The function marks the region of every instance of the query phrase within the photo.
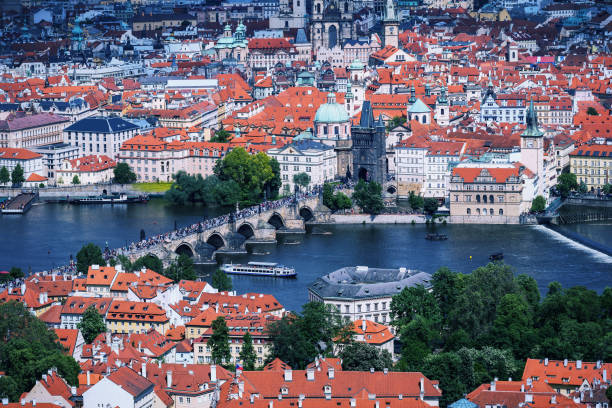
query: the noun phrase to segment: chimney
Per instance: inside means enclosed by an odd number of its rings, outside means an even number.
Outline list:
[[[361,328],[364,333],[365,334],[367,326],[366,321],[367,320],[363,319],[362,320]]]
[[[335,374],[334,370],[335,371],[333,367],[329,367],[328,370],[328,378],[330,379],[334,379],[334,374]]]
[[[250,404],[254,404],[254,396],[255,395],[251,394],[249,400],[250,400]]]
[[[214,364],[210,366],[210,380],[211,382],[215,382],[217,381],[216,364],[215,366]]]
[[[557,403],[556,399],[556,395],[554,393],[551,397],[550,403],[552,404],[556,404]]]
[[[167,371],[166,374],[167,384],[167,388],[171,388],[172,386],[172,371]]]
[[[306,372],[307,376],[307,380],[310,381],[314,381],[314,368],[307,368]]]
[[[568,359],[564,359],[564,364],[563,362],[564,367],[567,367],[568,361]]]
[[[604,383],[606,383],[608,381],[607,376],[607,369],[604,368],[603,370],[602,377]]]
[[[46,384],[47,380],[47,376],[48,375],[44,374],[42,376],[42,382],[43,380]]]
[[[292,370],[290,369],[285,369],[284,372],[284,381],[287,382],[291,382],[292,380]]]
[[[388,368],[385,367],[383,370],[384,375],[387,375],[388,373]]]
[[[521,392],[525,392],[525,385],[523,384],[521,384]]]
[[[422,400],[424,397],[424,392],[425,394],[424,387],[424,378],[422,377],[421,376],[419,384],[420,390],[420,399]]]
[[[544,359],[544,365],[547,366],[548,366],[549,361],[548,357]]]
[[[31,403],[33,407],[36,406],[36,399],[32,399]]]
[[[356,407],[356,400],[355,398],[351,398],[350,401],[350,407],[354,407],[352,408]]]
[[[273,408],[273,401],[271,401],[273,400],[269,401],[268,408]]]
[[[240,381],[238,384],[239,392],[239,398],[242,398],[243,392],[244,394],[244,381]]]
[[[76,395],[77,393],[77,387],[75,386],[71,386],[71,393],[72,395]]]
[[[581,360],[577,360],[576,363],[576,369],[581,369],[582,367],[582,362]]]
[[[601,360],[597,360],[596,365],[596,369],[601,369],[602,363],[602,361]]]
[[[302,408],[303,406],[302,400],[298,400],[298,408]]]
[[[25,398],[22,398],[20,401],[21,405],[24,406],[25,406],[26,401]]]
[[[8,398],[2,398],[2,405],[8,405]]]
[[[21,295],[24,295],[26,290],[26,285],[27,284],[23,283],[21,285]]]
[[[86,378],[88,387],[90,385],[91,385],[90,371],[88,370],[86,373]]]
[[[158,368],[161,369],[162,367],[162,363],[160,359],[158,362]]]
[[[377,399],[375,402],[375,408],[379,408],[379,402]]]
[[[528,394],[530,393],[526,394],[525,395],[525,403],[533,403],[533,394]]]
[[[141,366],[141,376],[145,378],[147,378],[147,373],[146,362],[143,362]]]

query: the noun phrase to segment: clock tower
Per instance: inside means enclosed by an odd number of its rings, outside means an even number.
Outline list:
[[[543,173],[544,149],[544,134],[538,127],[537,115],[533,103],[532,99],[526,115],[526,122],[527,126],[525,130],[521,135],[521,162],[531,171],[540,178],[544,177]]]
[[[397,17],[393,0],[387,0],[385,8],[385,16],[383,21],[384,33],[384,45],[388,47],[390,45],[398,49],[399,42],[398,38],[399,34],[399,21]]]

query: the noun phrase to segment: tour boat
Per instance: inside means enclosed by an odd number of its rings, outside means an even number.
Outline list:
[[[106,195],[92,196],[70,200],[70,203],[75,204],[115,204],[138,203],[146,203],[148,200],[148,196],[144,195],[134,196],[129,196],[125,194],[113,194],[111,195]]]
[[[489,258],[492,261],[500,261],[504,259],[504,256],[502,252],[498,252],[498,253],[491,254]]]
[[[250,262],[246,265],[240,264],[223,264],[221,268],[226,274],[232,274],[278,277],[289,278],[293,278],[297,276],[295,269],[283,266],[276,263],[264,262]]]

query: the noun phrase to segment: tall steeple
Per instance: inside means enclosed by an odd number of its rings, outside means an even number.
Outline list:
[[[538,124],[537,114],[534,108],[533,99],[531,99],[529,107],[526,114],[526,130],[522,133],[521,137],[543,137],[544,133],[539,129]]]
[[[384,46],[392,46],[398,48],[399,21],[397,17],[393,0],[387,0],[384,11],[384,18],[383,22],[384,30]]]

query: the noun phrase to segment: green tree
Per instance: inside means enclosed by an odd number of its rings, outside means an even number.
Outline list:
[[[342,360],[342,368],[346,371],[369,371],[371,367],[378,371],[382,371],[385,368],[392,369],[393,365],[392,357],[388,351],[380,349],[370,344],[358,342],[353,342],[343,348],[339,355]]]
[[[391,119],[387,125],[387,131],[391,131],[392,130],[396,127],[405,123],[406,123],[407,119],[405,116],[396,116]]]
[[[214,170],[215,175],[222,181],[233,180],[240,186],[241,198],[241,202],[248,204],[258,203],[263,197],[266,185],[275,179],[275,174],[271,160],[265,153],[261,152],[251,156],[244,148],[239,147],[232,150],[216,163]]]
[[[374,181],[368,182],[360,179],[355,188],[352,198],[355,203],[361,208],[364,213],[375,215],[379,214],[384,210],[384,205],[382,197],[382,188],[380,184]]]
[[[513,350],[515,356],[527,357],[529,352],[534,345],[533,318],[530,308],[525,299],[517,294],[506,294],[501,300],[498,306],[493,329],[493,338],[497,346],[503,349],[509,349]]]
[[[281,320],[271,323],[268,327],[267,332],[273,344],[268,357],[270,361],[277,357],[286,362],[291,366],[297,369],[303,369],[319,355],[329,356],[333,354],[333,346],[334,340],[347,326],[338,313],[334,312],[331,307],[320,302],[309,302],[303,306],[302,313],[284,316]]]
[[[24,173],[23,169],[20,164],[17,164],[15,168],[13,170],[11,174],[11,180],[13,185],[16,186],[20,186],[25,180]]]
[[[228,291],[232,290],[233,286],[232,282],[231,277],[227,275],[224,271],[218,268],[213,273],[211,277],[211,285],[219,291]]]
[[[10,180],[10,176],[9,172],[5,166],[2,166],[0,169],[0,185],[3,185],[9,182]]]
[[[87,273],[89,266],[94,265],[99,265],[104,266],[105,262],[100,247],[92,243],[88,243],[82,247],[79,251],[76,256],[77,262],[77,271],[83,273]]]
[[[594,116],[598,116],[599,114],[595,108],[593,107],[588,107],[587,112],[588,115]]]
[[[606,396],[608,400],[612,402],[612,386],[609,386],[606,390]]]
[[[188,174],[184,171],[180,171],[173,175],[173,183],[170,188],[165,194],[165,198],[174,204],[183,205],[187,203],[206,202],[205,197],[205,191],[211,191],[211,186],[215,186],[212,184],[206,185],[205,181],[200,174],[193,176]],[[210,183],[214,183],[215,180],[211,180]]]
[[[280,165],[278,161],[274,158],[270,158],[270,162],[269,163],[273,173],[273,177],[264,184],[265,189],[267,192],[267,199],[275,199],[279,196],[279,192],[282,185],[281,176]]]
[[[93,342],[98,335],[106,331],[106,327],[103,319],[101,315],[97,311],[95,306],[91,305],[87,309],[84,313],[81,322],[77,326],[81,331],[86,343],[89,344]]]
[[[117,255],[115,264],[120,263],[123,269],[124,270],[130,272],[134,270],[132,263],[128,257],[122,254],[118,254],[120,255]]]
[[[439,308],[443,316],[445,324],[447,321],[448,312],[455,307],[455,303],[462,289],[462,285],[461,276],[447,268],[444,267],[437,270],[432,277],[432,284],[433,294],[436,299]]]
[[[78,176],[79,175],[74,175],[72,180],[72,184],[75,185],[76,185],[80,184],[80,180]]]
[[[69,384],[78,385],[78,375],[80,371],[80,366],[72,357],[64,354],[64,348],[60,345],[54,332],[48,329],[45,324],[26,309],[21,303],[10,301],[0,305],[0,355],[0,368],[5,374],[0,380],[0,396],[16,401],[22,393],[31,389],[42,374],[52,367],[56,367],[58,372]]]
[[[220,316],[212,322],[212,328],[213,332],[208,341],[208,346],[210,347],[211,351],[212,362],[216,364],[229,364],[231,359],[231,353],[229,345],[229,331],[224,316]]]
[[[114,182],[120,184],[127,184],[135,182],[137,177],[130,167],[127,163],[118,163],[114,169]]]
[[[606,183],[602,188],[603,195],[604,194],[611,194],[612,192],[612,184]],[[1,180],[0,182],[1,184]]]
[[[423,209],[424,207],[424,200],[422,196],[418,195],[411,191],[409,195],[409,203],[412,209],[415,210]]]
[[[244,334],[243,339],[241,350],[239,356],[242,362],[244,371],[254,371],[257,358],[254,348],[252,336],[248,332]]]
[[[230,133],[223,129],[219,129],[221,130],[216,131],[212,137],[210,138],[210,142],[223,143],[228,143],[230,139]]]
[[[578,184],[576,175],[572,173],[562,173],[558,178],[557,188],[560,194],[563,198],[567,197],[571,191],[578,189]]]
[[[149,269],[162,274],[164,273],[163,263],[158,257],[152,254],[148,254],[141,257],[136,260],[133,264],[129,265],[129,269],[126,268],[127,271],[137,271],[143,268]],[[122,260],[119,261],[122,262],[122,266],[124,266]]]
[[[543,212],[546,208],[546,200],[543,196],[539,195],[535,197],[533,201],[532,200],[531,212],[536,213]]]
[[[425,198],[424,201],[424,210],[427,214],[432,215],[437,211],[439,205],[437,200],[434,198]]]
[[[163,273],[167,278],[171,279],[176,282],[183,280],[193,280],[198,279],[194,269],[194,262],[188,255],[184,254],[180,254],[177,259],[173,261]]]
[[[305,172],[301,172],[301,173],[294,174],[293,179],[294,184],[295,184],[303,188],[307,188],[310,183],[311,179],[309,175]]]
[[[351,200],[347,195],[342,192],[338,192],[333,196],[333,200],[335,208],[340,210],[353,208],[352,207],[353,204]]]
[[[588,192],[588,188],[587,184],[583,181],[582,180],[579,184],[578,189],[579,192],[583,194],[587,193]]]
[[[336,210],[334,198],[334,193],[332,185],[328,183],[324,183],[323,188],[323,204],[331,210],[333,211]]]
[[[25,276],[21,268],[15,267],[11,267],[9,274],[10,278],[14,280],[17,279],[23,278]]]

